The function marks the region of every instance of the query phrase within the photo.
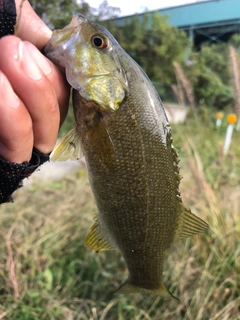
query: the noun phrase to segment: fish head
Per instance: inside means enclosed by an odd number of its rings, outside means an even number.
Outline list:
[[[66,72],[66,77],[71,86],[80,93],[81,96],[87,100],[96,102],[100,107],[113,111],[117,110],[121,103],[126,98],[128,91],[128,84],[126,75],[119,58],[124,52],[118,43],[110,33],[102,26],[90,21],[80,14],[73,15],[71,23],[64,28],[53,32],[52,37],[45,48],[46,56]]]

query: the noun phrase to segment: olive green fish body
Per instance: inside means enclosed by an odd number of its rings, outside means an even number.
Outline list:
[[[178,209],[177,187],[179,180],[174,173],[173,158],[170,134],[170,127],[166,124],[160,123],[150,106],[147,117],[149,121],[147,126],[143,123],[146,113],[144,117],[141,108],[136,109],[131,102],[131,94],[128,99],[115,113],[97,111],[94,127],[85,123],[85,129],[83,124],[77,127],[81,138],[83,150],[88,168],[90,181],[99,212],[99,222],[104,230],[108,230],[110,242],[122,252],[128,268],[132,282],[141,287],[153,288],[158,287],[161,281],[164,253],[165,249],[169,247],[173,241],[174,231]],[[77,123],[85,122],[80,113],[78,108],[79,117]],[[148,103],[144,98],[139,104]],[[105,141],[101,138],[105,135]]]
[[[57,33],[48,47],[50,57],[64,67],[69,81],[75,89],[73,93],[73,101],[76,123],[76,135],[81,142],[81,146],[86,160],[91,186],[98,209],[95,223],[86,239],[86,245],[96,251],[102,250],[119,249],[123,255],[129,271],[128,280],[119,288],[118,293],[143,292],[152,292],[161,296],[171,296],[162,283],[162,275],[165,251],[173,242],[207,229],[207,224],[193,214],[183,205],[178,188],[180,179],[177,152],[172,145],[171,130],[161,101],[155,89],[142,69],[127,55],[108,31],[104,28],[85,19],[81,16],[76,16],[69,27]],[[66,154],[61,144],[54,152],[54,158],[61,158],[60,153]],[[73,39],[78,33],[78,42],[68,50],[68,38]],[[86,58],[85,62],[76,59],[78,55]],[[78,32],[78,24],[82,25]]]

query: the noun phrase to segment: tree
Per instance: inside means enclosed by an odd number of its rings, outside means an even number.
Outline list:
[[[160,15],[158,12],[149,13],[147,12],[141,15],[136,15],[125,19],[124,22],[120,24],[118,20],[108,21],[103,22],[124,49],[146,72],[159,91],[162,97],[167,98],[167,91],[171,91],[171,85],[175,80],[175,75],[172,63],[175,61],[182,63],[186,58],[191,47],[191,42],[184,32],[172,26],[168,22],[168,17]]]
[[[50,2],[46,0],[29,0],[34,10],[45,23],[52,29],[60,29],[66,26],[70,22],[72,17],[74,13],[79,12],[88,18],[94,20],[107,19],[111,19],[117,17],[120,13],[120,9],[116,7],[109,6],[106,0],[103,1],[98,8],[92,8],[86,1],[82,0],[53,0]]]
[[[93,9],[95,10],[94,15],[92,18],[93,20],[102,21],[110,19],[114,19],[118,17],[120,15],[121,11],[119,7],[113,7],[108,4],[107,0],[103,0],[103,2],[99,5],[98,9]]]
[[[194,91],[196,96],[197,102],[203,103],[208,106],[213,106],[218,109],[222,109],[229,104],[233,103],[233,96],[231,86],[231,79],[229,69],[229,44],[206,44],[202,46],[200,52],[193,52],[190,57],[191,63],[185,68],[188,75],[194,87]]]

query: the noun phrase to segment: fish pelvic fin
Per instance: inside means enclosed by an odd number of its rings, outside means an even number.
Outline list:
[[[95,218],[96,222],[93,225],[85,240],[85,246],[97,252],[98,252],[101,250],[114,250],[116,249],[114,245],[111,243],[110,239],[107,235],[107,232],[104,232],[100,226],[98,217],[96,214]]]
[[[162,282],[158,288],[151,289],[142,287],[131,283],[129,279],[119,287],[115,292],[117,294],[124,294],[139,293],[143,293],[154,294],[161,297],[166,298],[171,298],[175,299],[179,301],[179,299],[177,298],[169,292]]]
[[[174,238],[174,242],[176,242],[181,239],[184,239],[193,235],[206,231],[208,228],[208,224],[203,220],[192,213],[190,209],[184,206],[182,202],[179,202],[179,209],[178,222],[178,226],[175,232]]]
[[[80,142],[80,140],[76,130],[76,129],[77,128],[73,129],[69,132],[62,138],[60,140],[55,147],[50,156],[50,160],[54,162],[55,161],[77,160],[83,157]]]

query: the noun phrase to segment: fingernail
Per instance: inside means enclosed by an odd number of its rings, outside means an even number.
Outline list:
[[[26,46],[23,42],[20,42],[19,45],[19,56],[18,58],[20,61],[22,69],[26,74],[28,77],[34,80],[39,80],[42,78],[42,74],[39,68],[36,64]]]
[[[52,70],[51,64],[50,63],[47,58],[43,55],[41,53],[35,46],[28,42],[24,42],[25,47],[26,46],[34,61],[43,72],[46,75],[50,74]]]
[[[0,73],[0,95],[1,101],[5,101],[4,102],[8,107],[17,108],[20,102],[18,96],[16,95],[9,82],[5,75],[1,72]]]

